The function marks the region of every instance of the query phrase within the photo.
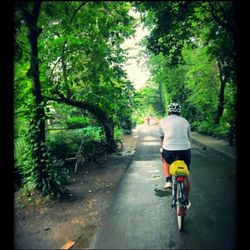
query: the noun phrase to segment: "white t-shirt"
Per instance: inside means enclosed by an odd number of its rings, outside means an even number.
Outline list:
[[[191,148],[190,139],[189,141],[190,126],[187,120],[184,118],[177,115],[172,114],[159,121],[159,137],[164,136],[163,144],[163,148],[167,150],[186,150]]]

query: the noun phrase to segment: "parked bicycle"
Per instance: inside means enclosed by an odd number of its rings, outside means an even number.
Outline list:
[[[80,167],[87,163],[88,164],[94,162],[99,166],[103,166],[103,164],[107,159],[109,154],[113,152],[121,152],[123,148],[123,145],[121,140],[115,140],[113,144],[110,143],[110,144],[104,141],[100,141],[100,142],[96,141],[92,142],[91,150],[85,150],[84,145],[85,141],[83,139],[80,146],[76,157],[76,161],[74,171],[76,173],[78,173]]]
[[[180,160],[175,160],[170,166],[170,173],[172,176],[172,184],[173,182],[172,191],[172,196],[173,198],[172,203],[172,207],[176,209],[177,221],[179,231],[183,230],[184,218],[185,218],[187,214],[187,210],[190,206],[192,204],[188,201],[187,196],[187,185],[189,185],[188,177],[189,175],[189,171],[187,166],[184,161]]]
[[[109,155],[110,154],[114,153],[118,153],[122,151],[123,149],[123,144],[121,140],[117,139],[112,143],[113,142],[108,143],[104,141],[96,142],[95,143],[95,151],[94,151],[96,156],[95,159],[94,159],[97,164],[101,164],[106,161]]]
[[[108,153],[118,153],[122,151],[123,149],[123,144],[121,140],[117,139],[116,138],[112,144],[112,142],[108,143],[104,141],[97,142],[98,146],[101,148],[105,148],[105,151]]]

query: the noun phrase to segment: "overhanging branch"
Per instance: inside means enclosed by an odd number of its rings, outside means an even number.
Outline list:
[[[113,141],[114,141],[114,125],[113,121],[98,105],[83,101],[79,101],[67,98],[62,94],[58,92],[57,93],[55,97],[51,96],[46,96],[47,100],[55,101],[59,103],[63,103],[69,105],[82,109],[89,111],[92,114],[100,121],[103,126],[107,142],[109,143]]]

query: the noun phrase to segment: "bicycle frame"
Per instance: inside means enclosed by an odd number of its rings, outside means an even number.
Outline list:
[[[123,144],[121,140],[117,139],[115,139],[114,142],[114,144],[111,144],[110,142],[110,144],[104,141],[99,142],[99,144],[101,144],[104,148],[105,146],[106,151],[108,151],[108,153],[121,152],[123,149]]]
[[[100,148],[100,143],[98,148],[98,144],[94,143],[93,144],[91,147],[91,150],[92,151],[83,153],[83,150],[84,140],[82,140],[81,144],[78,150],[78,152],[76,156],[76,161],[74,171],[76,173],[78,173],[80,167],[85,164],[88,163],[92,163],[93,161],[98,164],[100,164],[107,160],[107,154],[105,154],[105,148]]]
[[[84,163],[88,162],[89,163],[95,162],[98,166],[103,167],[104,165],[103,163],[107,160],[109,153],[116,152],[121,152],[123,148],[123,145],[121,140],[115,140],[115,148],[113,144],[112,146],[107,143],[103,141],[99,142],[97,141],[93,141],[91,152],[85,153],[85,156],[83,153],[83,146],[84,141],[83,139],[80,146],[76,157],[76,161],[74,171],[76,173],[78,173],[79,167],[81,167]]]

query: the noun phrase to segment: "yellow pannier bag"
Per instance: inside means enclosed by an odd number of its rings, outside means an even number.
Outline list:
[[[174,176],[179,175],[187,175],[187,177],[190,173],[186,164],[183,160],[175,160],[170,166],[169,170],[170,174]]]

